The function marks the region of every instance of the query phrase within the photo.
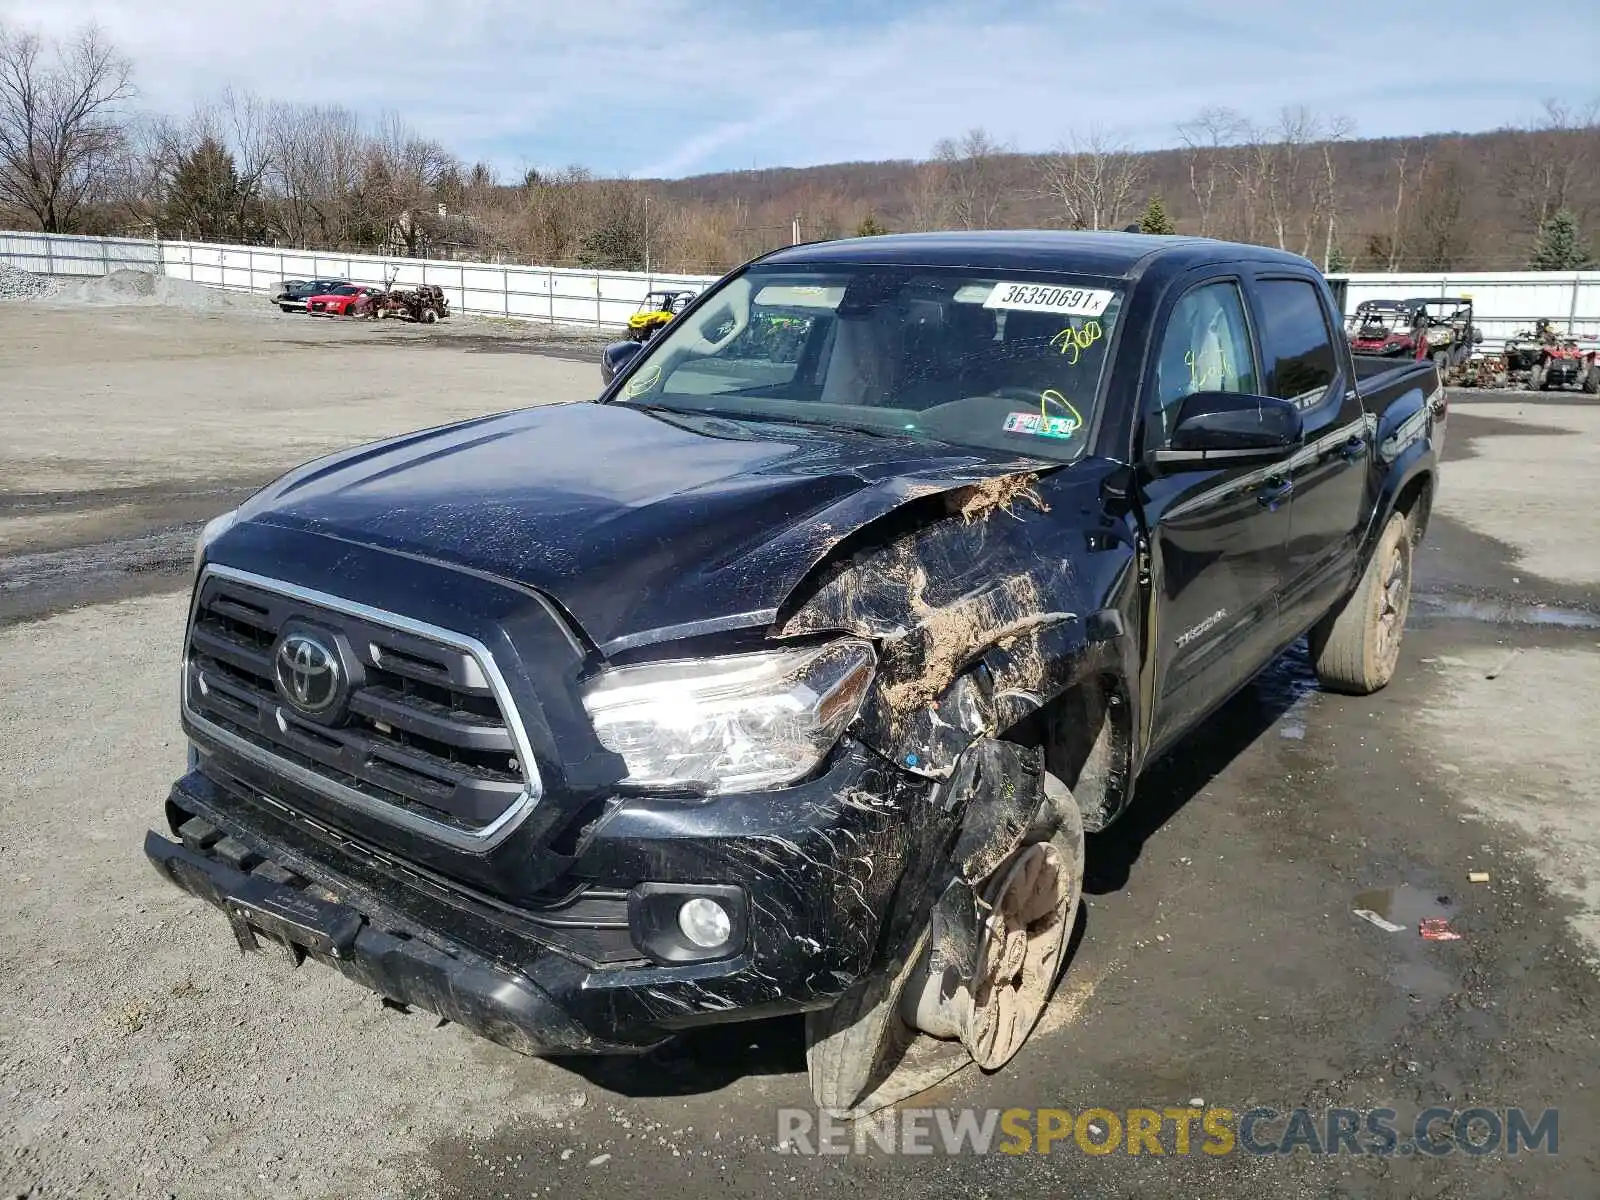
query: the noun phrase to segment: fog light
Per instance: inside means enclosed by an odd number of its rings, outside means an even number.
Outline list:
[[[715,901],[701,897],[689,900],[678,911],[678,927],[688,942],[705,949],[713,949],[726,943],[731,935],[732,929],[731,919],[726,909]]]

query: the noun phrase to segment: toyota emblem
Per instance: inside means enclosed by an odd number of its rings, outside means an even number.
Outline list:
[[[339,657],[334,649],[316,636],[303,632],[293,632],[282,638],[275,655],[275,674],[280,693],[295,708],[310,716],[325,713],[337,703],[341,694],[342,674]]]

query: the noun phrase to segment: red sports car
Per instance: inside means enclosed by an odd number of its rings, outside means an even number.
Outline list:
[[[335,316],[365,316],[371,314],[375,297],[382,289],[365,285],[348,284],[335,288],[330,292],[309,297],[307,301],[307,312],[312,315]]]

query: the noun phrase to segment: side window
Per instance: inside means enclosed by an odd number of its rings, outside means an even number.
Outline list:
[[[1320,403],[1339,370],[1319,293],[1311,283],[1299,280],[1263,280],[1256,285],[1259,302],[1263,364],[1268,382],[1268,395],[1294,402],[1306,410]]]
[[[1152,449],[1165,446],[1183,398],[1200,391],[1222,391],[1255,394],[1258,389],[1247,321],[1238,285],[1229,281],[1200,285],[1181,297],[1170,314],[1157,362],[1154,396],[1155,407],[1147,434]]]

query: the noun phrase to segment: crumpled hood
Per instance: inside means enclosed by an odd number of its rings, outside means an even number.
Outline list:
[[[472,569],[538,589],[559,602],[603,649],[654,640],[656,631],[711,622],[708,630],[767,621],[805,574],[842,538],[914,498],[1021,471],[1036,471],[1046,464],[925,443],[781,426],[669,417],[619,405],[582,403],[529,409],[415,434],[331,456],[293,471],[243,506],[240,519],[295,528]]]

